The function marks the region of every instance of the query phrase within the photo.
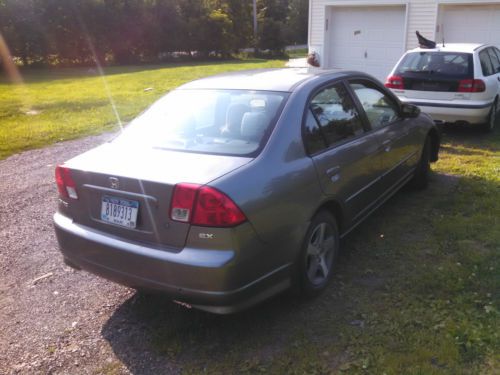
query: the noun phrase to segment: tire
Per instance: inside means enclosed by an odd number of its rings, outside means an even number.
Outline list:
[[[487,132],[492,132],[495,126],[497,120],[498,106],[498,102],[496,99],[492,106],[488,117],[488,121],[484,124],[484,130]]]
[[[302,246],[302,250],[300,255],[298,271],[300,278],[300,291],[303,296],[308,297],[315,297],[323,291],[331,280],[339,249],[339,235],[337,223],[334,217],[326,211],[320,211],[314,216],[308,229]]]
[[[417,190],[421,190],[425,189],[428,185],[429,181],[430,169],[430,160],[431,146],[430,139],[427,135],[422,152],[421,157],[414,173],[412,180],[410,180],[410,186]]]

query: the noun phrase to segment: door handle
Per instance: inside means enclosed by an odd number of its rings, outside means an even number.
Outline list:
[[[325,171],[326,174],[329,178],[331,182],[337,182],[340,178],[340,168],[339,166],[335,166],[330,168]]]
[[[384,149],[385,152],[389,152],[391,149],[391,140],[386,140],[382,142],[382,147],[380,148]]]
[[[333,167],[332,167],[326,170],[326,174],[329,176],[336,174],[340,171],[340,167],[339,166],[335,166]]]

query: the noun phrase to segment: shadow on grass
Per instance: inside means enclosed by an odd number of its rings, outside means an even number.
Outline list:
[[[236,59],[232,60],[219,60],[197,61],[187,61],[171,63],[147,65],[113,66],[104,67],[105,76],[109,76],[121,74],[136,73],[140,72],[194,66],[235,65],[257,63],[264,63],[270,60],[262,59],[255,59],[241,60]],[[99,76],[99,70],[95,67],[81,67],[77,68],[30,68],[21,70],[21,74],[25,83],[30,83],[54,81],[73,78],[94,78]],[[6,77],[0,77],[0,84],[6,84],[10,83]]]
[[[443,128],[443,135],[442,142],[444,143],[449,142],[453,144],[457,144],[465,147],[482,148],[490,150],[500,150],[500,116],[497,120],[495,128],[492,132],[485,132],[480,125],[446,124]],[[445,150],[449,152],[449,149]]]
[[[137,293],[118,308],[102,329],[103,336],[111,345],[116,355],[132,373],[155,374],[161,369],[173,369],[190,367],[203,368],[206,363],[212,366],[217,359],[240,365],[245,358],[273,356],[275,351],[286,347],[285,343],[293,335],[293,324],[304,325],[307,321],[304,317],[304,311],[309,306],[313,306],[318,302],[302,303],[288,294],[280,295],[252,309],[232,315],[221,316],[179,306],[163,296]]]

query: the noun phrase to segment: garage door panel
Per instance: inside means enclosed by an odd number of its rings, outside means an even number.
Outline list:
[[[500,45],[500,5],[492,5],[446,5],[441,8],[441,31],[437,38],[440,43],[444,34],[445,42],[454,43],[488,43]]]
[[[405,27],[405,6],[384,6],[362,7],[332,7],[330,12],[328,45],[329,49],[329,67],[334,68],[364,71],[375,76],[380,79],[384,79],[404,51]]]
[[[394,49],[388,48],[382,48],[368,47],[366,51],[367,57],[371,60],[377,60],[385,62],[387,56],[392,54],[393,55],[400,52],[399,48]]]

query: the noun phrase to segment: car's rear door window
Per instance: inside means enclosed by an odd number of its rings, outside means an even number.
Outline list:
[[[488,76],[492,75],[494,71],[493,67],[489,54],[487,50],[484,50],[479,53],[480,64],[481,63],[482,72],[484,76]]]
[[[354,103],[344,85],[340,83],[320,90],[310,101],[305,126],[305,136],[306,146],[311,154],[320,151],[323,143],[329,147],[360,135],[364,132],[362,121]]]
[[[491,60],[493,70],[493,74],[498,73],[500,72],[500,58],[498,57],[493,49],[494,48],[488,48],[488,52]]]
[[[368,81],[362,80],[354,80],[349,82],[351,88],[357,97],[364,110],[372,129],[377,129],[385,126],[395,121],[399,118],[398,109],[398,105],[393,100],[374,84]]]
[[[319,152],[327,148],[328,146],[325,136],[321,130],[319,125],[310,108],[309,110],[308,108],[305,122],[304,133],[306,147],[309,154],[314,154]]]
[[[500,62],[500,50],[497,48],[493,47],[492,49],[497,56],[497,57]]]

